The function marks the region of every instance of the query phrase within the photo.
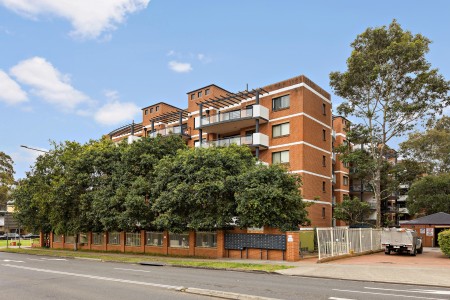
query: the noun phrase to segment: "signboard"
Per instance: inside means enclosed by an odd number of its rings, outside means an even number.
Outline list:
[[[425,234],[425,228],[420,228],[420,234]]]
[[[426,228],[426,236],[433,236],[434,234],[434,228]]]
[[[248,227],[247,229],[247,233],[262,233],[264,231],[264,227],[259,227],[261,228],[255,227]]]
[[[289,242],[293,242],[293,236],[292,235],[288,235],[288,240],[287,241]]]

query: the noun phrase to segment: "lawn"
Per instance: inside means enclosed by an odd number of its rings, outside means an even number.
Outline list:
[[[11,242],[15,242],[16,243],[16,247],[19,242],[18,238],[17,240],[13,239],[14,240],[7,240],[9,241],[4,240],[0,240],[0,247],[6,247],[8,241],[8,245],[11,245]],[[31,243],[34,241],[31,239],[21,239],[20,242],[21,242],[21,246],[31,246]]]

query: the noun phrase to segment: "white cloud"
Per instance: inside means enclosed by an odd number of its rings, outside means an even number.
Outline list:
[[[124,102],[122,103],[116,100],[109,102],[103,106],[96,112],[94,117],[97,122],[104,125],[112,125],[121,124],[127,122],[131,122],[136,116],[142,110],[133,103],[129,102]]]
[[[206,64],[211,62],[212,60],[211,58],[204,54],[200,53],[198,54],[197,55],[197,59],[201,62]]]
[[[50,63],[43,58],[39,57],[35,57],[30,59],[22,61],[15,66],[11,68],[10,72],[19,82],[30,86],[32,92],[46,101],[59,107],[66,111],[72,111],[79,105],[83,103],[89,103],[90,99],[83,93],[75,89],[70,83],[70,76],[66,74],[62,74]]]
[[[71,33],[74,36],[82,38],[97,38],[104,33],[116,29],[118,25],[124,22],[126,15],[145,9],[151,0],[55,0],[0,0],[0,4],[13,11],[24,16],[35,19],[43,15],[53,15],[68,20],[74,29]]]
[[[168,63],[170,69],[178,73],[186,73],[192,71],[193,69],[190,63],[184,63],[176,61],[170,61],[169,64]]]
[[[4,71],[0,70],[0,100],[7,104],[12,105],[22,103],[28,101],[27,93],[21,89],[18,83],[8,76]]]

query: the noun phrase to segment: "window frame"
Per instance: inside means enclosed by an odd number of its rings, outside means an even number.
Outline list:
[[[326,157],[324,154],[322,157],[322,166],[325,167],[326,167]]]
[[[326,141],[326,129],[322,129],[322,135],[323,141]]]
[[[290,108],[290,95],[288,94],[286,95],[281,96],[273,98],[272,99],[272,111],[277,111]],[[287,106],[282,106],[283,102],[283,99],[286,99],[287,97]],[[280,102],[279,107],[276,107],[278,106],[274,104],[279,100]]]
[[[290,122],[284,122],[286,123],[275,124],[277,125],[272,125],[272,138],[276,138],[280,137],[289,136],[290,134]],[[280,133],[279,135],[275,135],[274,130],[280,128]],[[287,124],[287,133],[284,133],[283,135],[283,129]]]
[[[349,177],[345,175],[343,177],[343,184],[344,186],[348,186],[349,184]]]
[[[290,159],[289,150],[284,150],[282,151],[272,152],[272,164],[286,164],[290,163]],[[287,153],[287,156],[288,160],[286,161],[282,161],[282,157],[283,153]],[[275,162],[274,159],[274,157],[277,155],[279,155],[279,161]]]
[[[205,96],[210,94],[210,89],[208,88],[209,89],[205,89]]]

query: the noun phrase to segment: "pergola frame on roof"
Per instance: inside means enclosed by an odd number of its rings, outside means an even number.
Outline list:
[[[118,136],[126,134],[130,134],[133,135],[135,130],[138,130],[136,131],[142,130],[143,126],[141,123],[136,124],[136,123],[133,122],[133,123],[123,126],[115,130],[111,131],[108,135],[109,135],[111,139],[112,137],[117,135]]]
[[[225,96],[216,97],[197,103],[197,105],[202,106],[207,106],[212,107],[218,109],[226,107],[235,105],[246,99],[255,97],[256,98],[263,94],[268,93],[267,91],[261,88],[257,88],[250,91],[244,91],[233,93],[228,92]]]
[[[155,123],[156,122],[161,122],[165,124],[172,123],[178,121],[179,121],[179,125],[182,126],[182,122],[183,118],[187,118],[189,113],[185,110],[180,109],[180,110],[164,113],[160,115],[150,119],[151,125],[151,131],[154,132],[155,128],[154,129]]]

